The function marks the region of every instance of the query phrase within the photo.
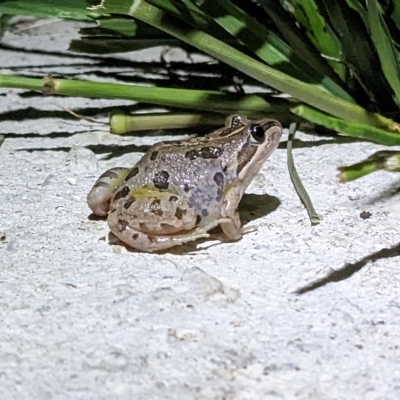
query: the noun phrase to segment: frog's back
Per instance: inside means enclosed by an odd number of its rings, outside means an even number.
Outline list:
[[[204,224],[213,218],[219,217],[225,186],[235,179],[227,165],[233,161],[228,154],[232,154],[227,147],[229,143],[223,142],[210,144],[208,137],[181,142],[172,142],[158,143],[151,147],[143,157],[134,167],[129,174],[126,184],[131,188],[150,187],[155,190],[168,191],[179,196],[186,198],[189,204],[204,220]]]

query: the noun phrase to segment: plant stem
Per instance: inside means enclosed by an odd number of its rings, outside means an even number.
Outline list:
[[[221,113],[244,112],[249,116],[264,116],[268,114],[279,118],[280,114],[287,117],[291,106],[297,104],[287,99],[270,97],[270,102],[267,96],[253,94],[242,96],[215,91],[194,90],[128,85],[111,83],[58,79],[48,76],[43,79],[39,78],[28,78],[10,75],[0,75],[0,87],[18,88],[41,91],[46,95],[54,94],[79,97],[114,99],[118,98],[164,106],[188,109],[194,109]]]
[[[212,125],[223,126],[225,118],[224,116],[215,114],[173,113],[163,113],[127,115],[121,112],[117,111],[110,115],[110,129],[113,134],[122,134],[135,131],[159,129],[161,127],[164,129],[177,129],[188,128],[203,125]]]

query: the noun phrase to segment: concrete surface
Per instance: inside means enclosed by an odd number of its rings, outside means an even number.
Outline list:
[[[247,224],[258,227],[237,243],[221,243],[211,240],[158,255],[129,252],[123,247],[109,245],[105,220],[92,220],[84,198],[97,176],[110,166],[133,164],[157,137],[111,136],[105,127],[69,117],[57,104],[106,120],[107,110],[129,102],[47,97],[20,90],[2,89],[0,93],[0,133],[6,136],[0,151],[0,383],[1,399],[216,399],[220,400],[275,399],[400,399],[400,308],[399,175],[380,172],[344,186],[336,180],[336,166],[359,161],[382,147],[368,143],[345,141],[335,138],[300,135],[294,155],[297,168],[323,221],[313,228],[293,189],[287,172],[285,139],[247,191],[241,213]],[[1,72],[40,76],[49,72],[95,80],[100,67],[92,59],[49,55],[36,51],[63,52],[70,37],[77,34],[62,22],[52,34],[18,35],[7,33],[2,43],[31,51],[0,49]],[[373,214],[367,220],[360,217],[362,210]],[[146,57],[142,53],[128,57]]]

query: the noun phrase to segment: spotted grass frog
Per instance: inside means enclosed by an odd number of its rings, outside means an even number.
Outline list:
[[[238,211],[238,205],[247,187],[257,174],[268,157],[277,148],[282,132],[282,126],[277,120],[263,119],[256,121],[247,120],[245,116],[234,114],[227,118],[225,126],[205,136],[178,141],[161,142],[151,146],[139,162],[131,168],[112,168],[99,177],[87,197],[88,204],[95,215],[107,217],[110,230],[125,244],[142,251],[152,252],[166,249],[202,238],[207,238],[211,229],[220,226],[226,237],[231,241],[237,241],[243,236]]]

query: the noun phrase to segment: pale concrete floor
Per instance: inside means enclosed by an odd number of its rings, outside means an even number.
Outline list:
[[[242,210],[243,218],[259,228],[236,243],[202,242],[196,251],[192,245],[160,255],[135,253],[108,244],[106,222],[89,220],[85,197],[96,177],[109,166],[133,164],[141,154],[126,150],[156,142],[157,137],[114,137],[104,127],[66,118],[56,104],[82,111],[90,107],[115,107],[129,102],[25,96],[23,91],[4,89],[0,91],[0,133],[7,137],[0,150],[0,232],[0,383],[2,399],[290,399],[394,399],[400,397],[400,310],[399,221],[398,174],[378,173],[347,185],[338,184],[336,166],[361,160],[382,147],[367,143],[338,144],[338,140],[302,135],[294,153],[297,167],[323,222],[312,228],[288,178],[284,145],[274,153],[248,191]],[[88,77],[92,61],[0,49],[2,72],[24,74],[53,72]],[[68,25],[61,24],[54,35],[34,37],[6,34],[4,43],[21,47],[62,51],[72,34]],[[300,295],[294,292],[318,281],[321,286]],[[362,210],[372,213],[370,219],[359,218]]]

